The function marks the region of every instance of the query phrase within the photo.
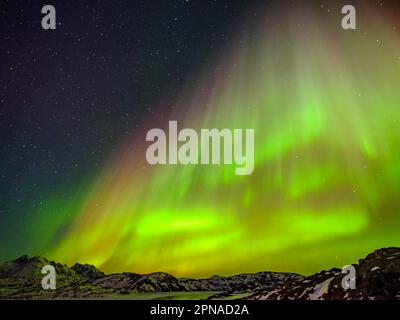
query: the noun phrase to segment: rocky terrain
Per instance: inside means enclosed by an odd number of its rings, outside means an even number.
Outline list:
[[[344,290],[342,286],[342,280],[345,275],[341,269],[334,268],[328,271],[323,271],[314,275],[300,279],[295,279],[277,287],[273,290],[261,290],[247,297],[246,299],[257,300],[280,300],[284,299],[297,300],[400,300],[400,248],[387,248],[378,250],[368,255],[365,259],[360,259],[358,264],[354,264],[356,272],[356,289]]]
[[[0,299],[86,299],[130,297],[135,298],[135,294],[144,294],[174,292],[210,292],[210,299],[223,299],[280,300],[377,300],[400,299],[400,248],[387,248],[375,251],[354,265],[356,272],[356,289],[344,290],[342,286],[342,280],[345,275],[341,269],[334,268],[328,271],[323,271],[308,277],[290,273],[262,272],[251,274],[242,274],[228,277],[214,276],[204,279],[177,278],[167,273],[160,272],[148,274],[124,273],[107,275],[92,265],[84,264],[76,264],[71,267],[39,257],[33,257],[23,256],[15,260],[0,265]],[[55,267],[57,275],[57,290],[43,290],[41,286],[41,268],[49,263]]]
[[[95,267],[91,265],[76,264],[71,267],[39,257],[23,256],[13,261],[7,262],[0,266],[0,298],[11,299],[52,299],[97,298],[118,296],[139,293],[184,292],[202,291],[235,293],[240,292],[252,292],[263,289],[273,288],[290,280],[301,279],[301,275],[286,273],[264,272],[253,274],[243,274],[229,277],[215,276],[205,279],[193,279],[183,278],[179,279],[167,273],[160,272],[148,274],[124,273],[106,275]],[[53,265],[56,270],[57,290],[43,290],[41,286],[41,267],[49,264]]]
[[[303,276],[297,274],[291,273],[262,272],[251,274],[241,274],[228,277],[224,277],[216,275],[206,279],[180,279],[180,283],[184,285],[187,290],[194,291],[221,291],[231,293],[249,292],[257,290],[274,288],[291,280],[299,280],[303,278]]]

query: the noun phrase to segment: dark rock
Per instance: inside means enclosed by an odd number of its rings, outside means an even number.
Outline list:
[[[96,279],[105,276],[105,274],[94,266],[89,264],[82,264],[76,263],[71,269],[75,271],[77,274],[83,278],[92,279]]]
[[[400,299],[400,248],[392,248],[378,249],[364,258],[359,260],[359,264],[354,265],[356,272],[356,289],[351,289],[345,290],[342,286],[342,280],[345,275],[337,268],[332,269],[328,272],[324,271],[300,280],[296,280],[290,281],[273,290],[262,290],[246,298],[249,299],[274,300],[289,299],[312,300],[391,300]]]
[[[125,294],[188,291],[216,291],[212,299],[237,298],[268,300],[294,299],[301,300],[347,300],[354,299],[375,300],[400,299],[400,248],[388,248],[376,250],[354,265],[357,274],[355,290],[343,290],[341,283],[344,275],[340,269],[336,268],[325,270],[311,276],[305,277],[297,274],[272,272],[260,272],[252,274],[242,274],[226,277],[217,275],[204,279],[177,278],[167,273],[159,272],[144,275],[133,273],[125,273],[106,275],[94,266],[86,264],[76,264],[71,268],[65,265],[39,257],[22,256],[14,260],[0,265],[0,298],[11,299],[56,299],[73,298],[84,299],[106,297]],[[57,290],[42,290],[41,285],[41,268],[48,264],[54,265],[57,273]]]

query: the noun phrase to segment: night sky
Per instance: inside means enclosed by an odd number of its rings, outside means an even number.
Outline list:
[[[139,272],[165,271],[184,276],[198,276],[269,270],[310,273],[322,268],[345,265],[378,247],[399,245],[400,135],[399,89],[400,81],[400,8],[395,1],[353,1],[357,8],[357,31],[344,31],[340,26],[342,1],[289,1],[209,0],[155,1],[3,1],[0,5],[0,260],[9,260],[23,254],[40,255],[66,263],[90,262],[108,272],[134,271]],[[195,128],[254,128],[256,133],[256,166],[250,177],[235,177],[230,167],[178,166],[153,167],[145,163],[145,134],[148,129],[165,125],[170,120],[178,120],[178,125]],[[57,30],[43,30],[41,9],[44,4],[54,5],[57,11]]]
[[[145,114],[153,113],[152,106],[157,98],[170,99],[170,108],[180,87],[188,81],[196,81],[196,77],[188,73],[205,64],[209,53],[230,38],[232,26],[251,5],[248,1],[51,1],[57,11],[57,29],[45,31],[41,27],[41,6],[51,3],[36,1],[1,1],[0,81],[1,113],[0,218],[0,246],[1,258],[11,258],[30,249],[30,244],[26,236],[29,221],[36,208],[46,206],[46,199],[50,191],[66,203],[76,195],[74,189],[84,187],[84,182],[93,177],[115,147],[130,131]]]

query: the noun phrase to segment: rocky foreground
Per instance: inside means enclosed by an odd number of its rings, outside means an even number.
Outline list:
[[[364,259],[360,259],[358,264],[354,264],[356,272],[356,289],[352,290],[344,290],[342,286],[342,280],[345,275],[341,269],[334,268],[328,271],[324,271],[305,278],[289,280],[288,282],[282,285],[278,285],[274,290],[261,290],[245,298],[251,300],[282,300],[286,299],[293,300],[400,300],[400,248],[386,248],[377,250],[369,255]]]
[[[23,256],[13,261],[7,262],[0,266],[0,298],[7,299],[69,299],[117,297],[139,293],[186,292],[202,291],[236,293],[234,292],[252,292],[263,289],[272,289],[290,280],[301,279],[301,275],[288,273],[262,272],[251,274],[242,274],[229,277],[214,276],[206,279],[199,279],[177,278],[167,273],[160,272],[148,274],[124,273],[107,275],[92,265],[78,263],[71,267],[39,257]],[[43,266],[49,264],[53,265],[56,271],[57,290],[43,290],[41,286],[42,275],[41,270]]]
[[[211,295],[210,299],[242,298],[256,300],[350,300],[354,299],[375,300],[400,299],[400,248],[388,248],[375,251],[354,265],[357,273],[355,290],[344,290],[341,285],[344,275],[341,269],[334,268],[328,271],[324,271],[308,277],[291,273],[263,272],[252,274],[243,274],[227,277],[215,276],[205,279],[199,279],[177,278],[167,273],[160,272],[148,274],[124,273],[107,275],[92,265],[78,263],[71,267],[39,257],[33,257],[23,256],[15,260],[0,265],[0,299],[88,299],[132,297],[140,293],[191,292],[218,292]],[[41,286],[41,268],[49,263],[55,267],[57,275],[57,290],[43,290]]]

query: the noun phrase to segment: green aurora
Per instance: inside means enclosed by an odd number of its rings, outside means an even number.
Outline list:
[[[321,7],[278,8],[272,18],[246,18],[243,24],[250,26],[245,33],[239,30],[233,45],[226,44],[204,67],[196,83],[189,83],[177,99],[174,111],[158,122],[148,117],[117,150],[89,188],[67,206],[57,207],[57,202],[39,214],[35,232],[45,232],[49,236],[43,245],[51,258],[66,263],[85,262],[94,264],[107,272],[131,271],[141,273],[164,271],[179,276],[201,276],[270,270],[310,273],[335,266],[344,266],[378,247],[400,245],[400,47],[399,20],[375,8],[359,5],[357,31],[346,31],[340,28],[340,12],[329,13]],[[255,128],[255,169],[251,176],[235,176],[235,165],[171,165],[151,166],[145,162],[145,135],[148,129],[167,125],[169,120],[177,120],[179,128]],[[41,222],[56,211],[62,221],[40,227]],[[67,226],[60,231],[59,225]]]

